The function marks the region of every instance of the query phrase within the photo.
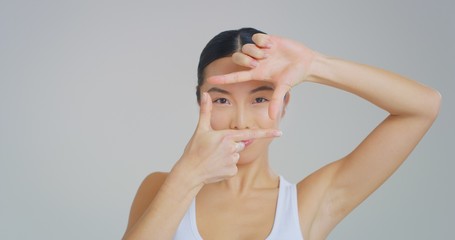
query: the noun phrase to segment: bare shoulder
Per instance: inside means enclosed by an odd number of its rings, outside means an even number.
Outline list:
[[[169,173],[165,172],[155,172],[148,175],[142,182],[138,189],[135,197],[132,204],[129,217],[127,231],[139,219],[155,197],[157,193],[166,179]]]
[[[161,186],[164,182],[169,174],[168,172],[154,172],[145,177],[145,178],[142,182],[138,190],[138,194],[139,193],[144,190],[145,196],[146,197],[152,197],[153,200],[153,198],[160,188]]]

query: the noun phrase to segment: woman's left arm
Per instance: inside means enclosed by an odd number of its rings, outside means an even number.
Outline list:
[[[258,34],[253,37],[255,45],[248,44],[243,47],[242,51],[233,55],[233,60],[238,64],[246,67],[251,66],[250,70],[209,78],[208,81],[214,83],[229,83],[253,80],[262,80],[274,83],[275,87],[274,96],[270,104],[269,113],[271,118],[278,116],[283,97],[289,89],[298,84],[305,81],[318,83],[338,88],[350,92],[363,98],[389,112],[389,116],[381,123],[348,155],[320,169],[298,184],[313,194],[305,194],[315,196],[311,202],[315,203],[312,213],[306,212],[306,216],[312,215],[309,220],[307,231],[316,228],[327,233],[342,219],[375,190],[398,168],[411,152],[431,126],[438,114],[441,98],[438,92],[417,82],[387,71],[364,65],[325,56],[309,49],[303,45],[290,40],[268,35]],[[309,236],[314,233],[305,232]],[[314,224],[319,226],[310,226]]]
[[[387,71],[364,65],[318,55],[314,60],[307,81],[319,83],[335,87],[350,92],[367,100],[390,113],[351,153],[331,165],[331,181],[327,184],[325,193],[326,203],[330,204],[331,213],[321,213],[334,217],[332,224],[336,224],[382,184],[403,162],[416,146],[431,126],[438,114],[441,98],[440,93],[417,82]]]

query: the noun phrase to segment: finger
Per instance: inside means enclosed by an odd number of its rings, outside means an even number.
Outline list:
[[[210,95],[206,92],[203,92],[202,95],[200,106],[200,112],[198,125],[198,129],[203,130],[211,130],[211,125],[210,120],[211,122],[211,117],[212,103]]]
[[[258,66],[258,61],[251,57],[245,54],[240,52],[237,52],[233,54],[232,57],[233,62],[237,64],[238,65],[250,68],[254,68]]]
[[[260,33],[256,33],[258,34],[254,34],[252,38],[253,42],[259,47],[264,48],[271,48],[273,44],[272,40],[271,42],[271,38],[269,35]]]
[[[244,71],[229,73],[231,74],[212,76],[208,78],[207,77],[207,82],[211,84],[226,84],[243,82],[253,80],[253,76],[251,70],[248,71]]]
[[[272,96],[272,98],[269,105],[269,117],[272,119],[277,119],[280,113],[283,106],[283,104],[284,98],[286,94],[291,88],[290,86],[283,84],[281,84],[276,87]]]
[[[230,134],[228,135],[233,141],[237,141],[238,142],[244,140],[251,140],[255,139],[264,138],[278,137],[282,135],[282,133],[280,130],[272,129],[257,129],[253,130],[232,130]]]
[[[255,59],[263,59],[267,57],[268,57],[268,53],[254,44],[246,44],[242,46],[242,53],[243,53]]]
[[[236,164],[237,164],[240,158],[240,154],[238,153],[234,153],[232,157],[233,163]]]
[[[236,142],[235,145],[235,152],[237,152],[237,153],[242,151],[245,147],[245,143],[243,142]]]

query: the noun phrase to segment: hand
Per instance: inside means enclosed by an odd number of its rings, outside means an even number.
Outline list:
[[[281,136],[281,131],[273,129],[241,130],[223,130],[217,131],[212,129],[211,124],[211,119],[212,101],[209,94],[204,92],[201,101],[199,121],[195,132],[190,141],[186,147],[180,162],[185,163],[196,169],[196,173],[201,177],[204,184],[220,181],[233,176],[237,173],[237,168],[236,164],[240,157],[240,153],[245,147],[242,140],[248,140],[252,139],[276,137]]]
[[[293,87],[305,80],[309,74],[310,66],[317,53],[313,51],[301,44],[285,38],[258,33],[254,35],[252,39],[255,44],[247,44],[242,47],[241,52],[237,52],[233,54],[232,58],[235,63],[242,66],[251,68],[251,70],[235,72],[229,74],[209,77],[207,81],[212,84],[225,84],[242,82],[252,80],[261,80],[273,83],[275,87],[274,93],[269,106],[269,115],[271,119],[274,119],[280,114],[285,94]]]

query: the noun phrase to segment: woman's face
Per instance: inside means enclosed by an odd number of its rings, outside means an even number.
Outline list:
[[[230,129],[234,130],[255,129],[266,129],[270,128],[279,129],[279,122],[281,118],[274,120],[270,119],[268,112],[268,106],[273,94],[273,84],[263,81],[246,81],[248,82],[220,85],[210,84],[206,82],[201,86],[201,92],[208,92],[212,100],[211,126],[215,130],[221,130]],[[257,139],[245,142],[246,148],[241,152],[238,164],[246,164],[262,156],[266,156],[271,139]],[[214,61],[207,66],[204,73],[206,79],[211,76],[227,74],[232,72],[248,70],[247,68],[239,66],[233,63],[230,57],[225,57]],[[285,102],[287,105],[287,98]]]

